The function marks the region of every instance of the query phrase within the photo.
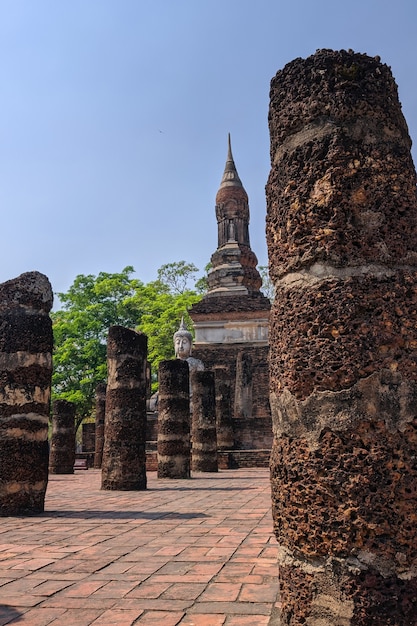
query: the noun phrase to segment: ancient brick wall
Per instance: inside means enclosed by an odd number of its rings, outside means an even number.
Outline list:
[[[236,377],[236,367],[239,353],[242,352],[250,356],[252,367],[252,378],[253,382],[252,391],[252,417],[257,418],[270,417],[269,394],[268,359],[268,346],[253,346],[241,344],[217,344],[213,345],[201,346],[193,350],[193,356],[203,361],[206,369],[215,369],[216,366],[220,365],[225,368],[226,374],[231,382],[231,413],[234,417],[236,412],[234,407],[235,399]]]
[[[274,528],[280,547],[280,581],[283,624],[408,625],[417,623],[416,591],[417,525],[417,466],[415,460],[417,437],[417,216],[416,177],[410,153],[410,140],[390,69],[376,58],[350,52],[322,50],[305,60],[296,58],[272,79],[269,120],[271,140],[271,171],[267,187],[267,234],[269,262],[276,293],[270,324],[270,383],[274,441],[271,464]]]

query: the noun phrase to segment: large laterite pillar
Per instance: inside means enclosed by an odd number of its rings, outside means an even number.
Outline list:
[[[52,432],[50,444],[49,463],[49,472],[52,474],[74,474],[75,452],[75,422],[76,404],[62,399],[58,399],[53,402],[52,409]]]
[[[191,459],[192,457],[191,467],[192,471],[201,472],[218,472],[218,467],[216,422],[215,395],[215,381],[214,372],[206,370],[204,371],[196,371],[191,374],[191,384],[193,391],[192,413],[191,430],[192,448]]]
[[[102,481],[101,488],[105,490],[145,490],[147,485],[146,474],[146,376],[147,336],[121,326],[111,326],[108,333],[107,354],[108,375],[105,405],[105,432],[102,462]]]
[[[351,52],[323,50],[304,60],[298,58],[279,71],[271,83],[269,120],[271,143],[271,170],[267,187],[267,237],[270,273],[276,292],[270,323],[270,391],[274,436],[271,471],[274,528],[279,545],[279,578],[282,606],[281,625],[405,626],[417,624],[417,321],[417,208],[415,171],[410,154],[411,143],[390,69],[378,59]]]
[[[49,315],[53,300],[52,288],[46,276],[37,272],[27,272],[0,285],[0,516],[10,516],[39,513],[44,511],[44,502],[48,479],[48,423],[49,419],[53,337],[51,320]]]
[[[102,464],[102,460],[104,441],[105,408],[106,402],[106,383],[99,383],[96,387],[95,417],[95,443],[94,466],[95,469],[100,469]]]
[[[158,376],[159,384],[158,409],[157,464],[157,474],[158,478],[185,479],[190,478],[190,413],[189,382],[189,367],[187,361],[179,359],[162,361],[159,366]]]

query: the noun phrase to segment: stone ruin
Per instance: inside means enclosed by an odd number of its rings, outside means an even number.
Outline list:
[[[146,396],[147,382],[146,378],[147,336],[121,326],[111,326],[108,333],[107,352],[108,377],[106,390],[105,409],[104,442],[102,456],[102,480],[101,489],[106,490],[143,490],[147,487],[146,470]]]
[[[219,189],[216,195],[216,215],[218,235],[218,246],[211,258],[212,267],[208,275],[208,291],[201,301],[193,305],[189,313],[195,329],[195,341],[193,354],[204,363],[205,368],[215,373],[216,417],[219,447],[238,464],[245,462],[251,466],[267,464],[272,441],[271,415],[269,403],[268,342],[268,331],[270,302],[261,291],[262,280],[257,269],[257,258],[250,245],[249,230],[250,213],[248,196],[239,177],[233,157],[229,135],[227,159]],[[247,451],[243,455],[237,451]]]
[[[58,399],[53,402],[52,409],[52,432],[50,441],[49,462],[49,472],[52,474],[74,474],[75,452],[75,423],[76,405],[72,402],[67,401],[63,399]]]
[[[50,394],[52,370],[52,350],[53,346],[52,323],[49,315],[53,301],[52,288],[46,276],[37,272],[27,272],[0,285],[0,516],[31,514],[43,512],[45,496],[48,480],[48,425],[50,406]]]
[[[271,278],[277,291],[270,322],[270,392],[274,439],[271,460],[271,476],[274,529],[280,547],[279,580],[282,605],[281,625],[410,626],[417,623],[417,281],[416,176],[410,152],[411,143],[390,69],[376,58],[344,51],[321,50],[309,58],[294,60],[277,73],[271,83],[269,119],[271,155],[271,170],[267,186],[267,239]]]
[[[190,415],[190,381],[189,366],[186,360],[174,359],[160,362],[158,375],[159,381],[157,457],[157,478],[186,479],[190,478],[191,462]]]

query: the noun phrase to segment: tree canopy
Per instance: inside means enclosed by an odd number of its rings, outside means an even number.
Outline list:
[[[182,261],[162,266],[156,280],[145,285],[139,280],[132,278],[135,269],[129,265],[119,273],[110,274],[102,272],[97,275],[78,275],[67,292],[58,294],[62,309],[52,313],[54,337],[54,367],[52,383],[53,399],[60,398],[76,403],[77,409],[77,424],[91,414],[95,401],[95,390],[98,383],[106,380],[107,370],[106,344],[109,327],[113,325],[122,325],[145,333],[148,338],[148,359],[151,365],[155,385],[157,370],[160,360],[174,357],[173,334],[178,328],[182,315],[191,330],[192,326],[187,310],[203,296],[187,286],[195,279],[198,269],[192,264]]]

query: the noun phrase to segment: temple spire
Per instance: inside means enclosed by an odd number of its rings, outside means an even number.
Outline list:
[[[230,186],[243,187],[242,183],[237,172],[232,153],[231,144],[231,140],[230,133],[228,133],[228,150],[226,163],[223,175],[220,186],[220,189],[224,187]]]

